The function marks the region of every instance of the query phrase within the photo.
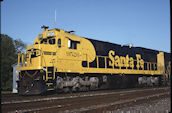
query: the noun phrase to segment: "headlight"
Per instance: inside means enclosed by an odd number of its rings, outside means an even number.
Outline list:
[[[55,32],[49,32],[51,33],[47,33],[47,37],[50,37],[55,36]]]

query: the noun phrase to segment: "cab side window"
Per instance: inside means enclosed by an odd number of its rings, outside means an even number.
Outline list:
[[[77,43],[80,43],[78,41],[74,41],[69,39],[68,42],[68,48],[71,49],[77,49]]]
[[[61,47],[61,39],[59,38],[57,43],[59,48]]]

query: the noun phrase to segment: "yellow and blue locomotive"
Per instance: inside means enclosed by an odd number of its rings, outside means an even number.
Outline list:
[[[27,54],[21,53],[18,54],[18,72],[19,70],[18,79],[18,90],[19,94],[25,95],[36,94],[40,94],[52,90],[68,92],[69,91],[85,91],[98,89],[119,88],[123,88],[145,86],[157,86],[169,83],[171,70],[170,63],[170,54],[165,52],[143,48],[141,47],[122,46],[117,44],[95,40],[78,36],[72,33],[74,31],[68,31],[57,29],[48,30],[48,27],[42,26],[45,30],[35,38],[34,44],[27,47]]]

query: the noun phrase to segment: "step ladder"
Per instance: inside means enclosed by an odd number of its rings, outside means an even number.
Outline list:
[[[47,67],[46,70],[46,77],[45,82],[46,80],[46,85],[47,91],[54,90],[55,90],[55,74],[54,67]]]

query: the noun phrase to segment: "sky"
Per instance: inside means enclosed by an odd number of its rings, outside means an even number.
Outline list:
[[[161,51],[170,52],[170,4],[170,0],[4,0],[1,4],[1,33],[6,34],[15,39],[20,39],[28,45],[33,44],[34,40],[38,35],[38,34],[43,32],[43,29],[41,29],[42,24],[43,25],[49,26],[49,29],[57,28],[62,29],[67,31],[74,30],[76,35],[103,41],[107,41],[113,43],[124,45],[125,44],[133,44],[134,47],[142,47]],[[55,11],[56,13],[56,25],[55,22]]]

